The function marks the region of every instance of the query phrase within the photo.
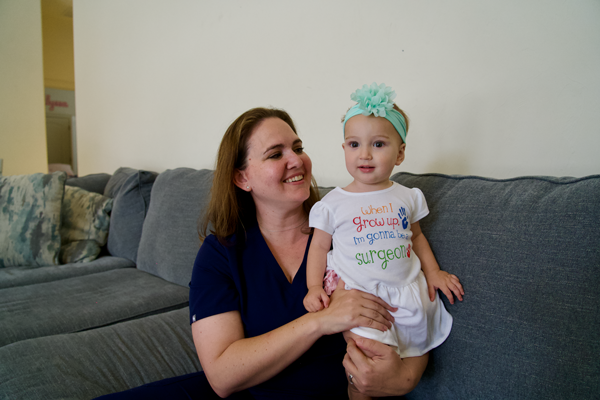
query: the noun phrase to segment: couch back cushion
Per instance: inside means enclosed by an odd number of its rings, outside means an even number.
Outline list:
[[[56,172],[52,174],[37,174],[0,177],[0,267],[21,266],[32,266],[55,265],[59,264],[61,212],[66,176],[65,172]]]
[[[151,198],[151,190],[158,173],[128,168],[118,168],[105,186],[105,195],[114,199],[111,216],[107,246],[108,250],[111,255],[128,259],[136,263],[138,248],[142,232],[143,223],[148,211]]]
[[[212,170],[197,170],[186,168],[179,168],[161,173],[157,178],[152,189],[151,201],[148,213],[144,222],[137,258],[137,265],[139,269],[158,276],[170,282],[188,287],[194,262],[200,245],[198,234],[198,222],[202,212],[208,204],[213,175]]]
[[[138,172],[138,170],[133,168],[125,167],[120,167],[112,174],[108,180],[105,185],[103,194],[108,197],[113,198],[115,197],[126,180],[130,177]]]
[[[600,359],[597,351],[600,347],[600,319],[598,313],[600,300],[600,175],[578,179],[563,178],[527,177],[503,180],[433,174],[417,175],[398,173],[391,178],[404,186],[421,188],[431,212],[420,224],[442,269],[455,274],[460,278],[465,290],[464,301],[450,305],[444,295],[440,295],[455,321],[450,336],[444,344],[432,351],[429,364],[421,382],[409,398],[587,398],[600,390]]]

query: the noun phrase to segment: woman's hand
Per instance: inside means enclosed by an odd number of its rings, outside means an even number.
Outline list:
[[[447,297],[450,303],[454,305],[454,299],[453,292],[460,301],[463,301],[464,290],[457,276],[441,270],[437,270],[426,275],[430,301],[434,301],[437,289],[440,289]]]
[[[418,357],[401,359],[392,347],[370,339],[360,337],[354,339],[347,337],[347,353],[343,361],[347,376],[351,373],[353,386],[363,395],[378,397],[403,395],[413,390],[418,383],[425,369],[428,359],[428,354]]]
[[[337,289],[331,294],[329,307],[318,312],[317,315],[323,317],[321,323],[323,335],[333,334],[346,331],[359,326],[368,327],[384,331],[390,328],[394,319],[389,312],[397,310],[379,298],[371,294],[355,290],[344,290],[345,283],[340,279]]]

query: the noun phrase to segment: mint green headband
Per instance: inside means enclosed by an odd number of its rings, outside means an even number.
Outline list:
[[[395,92],[384,84],[378,85],[374,82],[370,87],[363,85],[362,89],[357,90],[351,94],[351,99],[358,103],[349,110],[345,117],[343,125],[343,131],[345,137],[345,126],[347,121],[351,118],[360,114],[368,116],[372,114],[377,117],[383,117],[390,121],[399,134],[405,144],[407,135],[406,122],[402,114],[393,108],[393,100],[396,96]]]

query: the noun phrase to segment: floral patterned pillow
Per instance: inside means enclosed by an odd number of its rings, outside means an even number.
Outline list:
[[[96,193],[92,193],[77,187],[66,186],[62,209],[62,226],[60,231],[62,242],[60,253],[60,260],[62,264],[84,262],[95,260],[100,252],[102,246],[106,244],[108,234],[110,218],[110,212],[112,208],[113,200],[109,198]]]
[[[60,234],[61,212],[61,205],[64,191],[66,176],[65,172],[56,172],[52,174],[37,174],[0,177],[0,267],[57,265],[61,242]]]

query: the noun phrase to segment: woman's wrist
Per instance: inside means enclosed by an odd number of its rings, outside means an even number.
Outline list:
[[[315,341],[326,334],[324,331],[324,323],[325,321],[323,317],[322,312],[309,312],[301,317],[297,320],[301,325],[304,329],[304,334]]]
[[[315,340],[323,336],[339,333],[347,330],[346,328],[342,329],[339,328],[339,321],[336,322],[336,316],[331,314],[331,304],[329,308],[325,308],[317,312],[306,313],[302,318],[306,318],[307,328],[308,335],[314,335]]]

